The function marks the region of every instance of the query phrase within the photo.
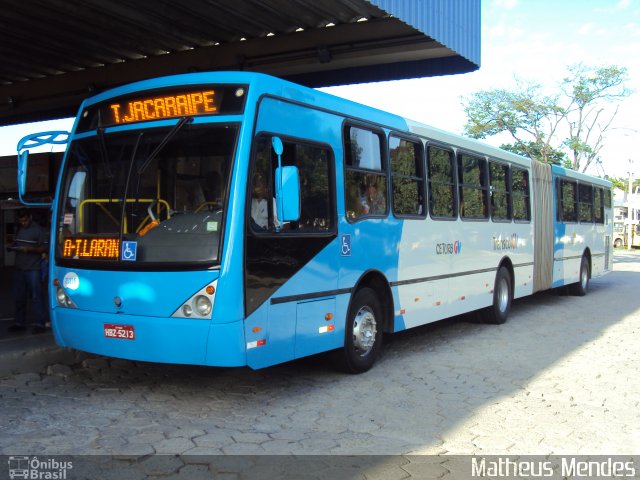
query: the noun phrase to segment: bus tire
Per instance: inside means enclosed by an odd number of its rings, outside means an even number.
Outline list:
[[[579,281],[575,283],[568,286],[569,293],[576,296],[585,296],[587,292],[589,285],[590,278],[589,263],[587,257],[583,256],[581,260],[579,277]]]
[[[347,317],[345,329],[345,342],[344,347],[333,352],[334,365],[342,371],[358,374],[368,371],[374,364],[382,345],[383,310],[377,295],[373,289],[365,287],[358,290],[352,299]]]
[[[498,269],[495,281],[493,295],[493,304],[485,310],[483,317],[485,323],[492,324],[502,324],[506,322],[509,314],[513,298],[513,281],[509,271],[504,265]]]
[[[623,246],[623,242],[620,238],[616,238],[614,241],[614,247],[617,248],[621,248]]]

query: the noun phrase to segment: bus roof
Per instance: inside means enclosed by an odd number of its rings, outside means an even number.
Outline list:
[[[407,132],[423,138],[455,147],[524,166],[530,167],[531,159],[490,145],[481,141],[448,132],[428,125],[327,93],[262,73],[237,71],[214,71],[182,74],[155,78],[132,83],[102,92],[84,101],[80,108],[80,113],[87,107],[114,97],[127,95],[135,92],[165,88],[178,85],[198,85],[214,83],[227,84],[245,83],[251,86],[249,93],[255,100],[264,95],[272,95],[309,105],[401,132]],[[558,166],[553,164],[553,174],[589,181],[610,187],[609,181]]]

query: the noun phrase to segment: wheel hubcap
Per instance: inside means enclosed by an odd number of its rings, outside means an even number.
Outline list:
[[[583,289],[585,289],[587,288],[588,280],[588,272],[586,268],[582,268],[581,273],[581,281]]]
[[[355,316],[353,326],[353,341],[355,349],[360,356],[364,356],[368,354],[374,346],[377,331],[375,315],[369,306],[362,306]]]
[[[504,278],[502,278],[498,285],[497,299],[498,297],[498,307],[501,313],[507,311],[509,300],[509,288],[507,280]]]

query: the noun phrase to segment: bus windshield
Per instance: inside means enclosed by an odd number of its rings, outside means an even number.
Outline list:
[[[132,263],[149,266],[176,265],[207,267],[218,262],[229,174],[236,145],[238,126],[226,124],[192,125],[185,118],[176,126],[106,134],[99,130],[96,135],[73,141],[70,146],[62,180],[57,223],[56,258],[60,264],[96,266],[105,262],[109,266],[132,267]]]

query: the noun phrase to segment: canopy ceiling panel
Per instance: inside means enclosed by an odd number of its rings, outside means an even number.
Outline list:
[[[3,0],[0,12],[0,125],[5,125],[74,115],[81,100],[99,91],[126,83],[152,77],[187,72],[217,70],[243,70],[264,72],[314,87],[461,73],[477,70],[480,63],[480,0],[77,0]]]

